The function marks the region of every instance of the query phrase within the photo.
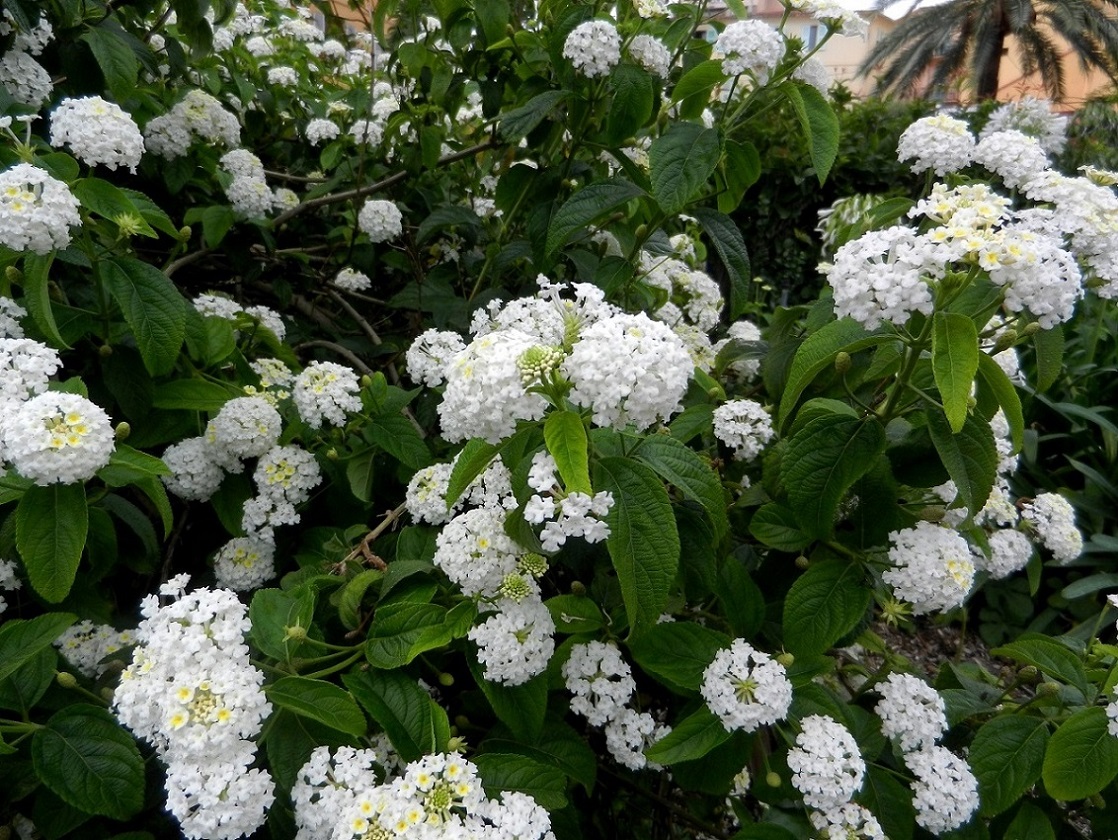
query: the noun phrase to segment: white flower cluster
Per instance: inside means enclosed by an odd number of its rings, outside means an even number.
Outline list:
[[[527,552],[504,532],[505,511],[499,508],[483,507],[469,510],[454,517],[436,537],[436,548],[433,561],[467,596],[497,597],[506,578],[518,570],[518,561]]]
[[[167,767],[168,810],[179,820],[185,837],[224,840],[251,834],[262,825],[274,797],[274,784],[267,771],[248,768],[255,758],[254,738],[272,709],[263,691],[263,674],[251,665],[244,635],[250,628],[246,608],[231,591],[200,589],[184,595],[187,578],[184,574],[161,587],[161,594],[176,599],[162,608],[154,595],[143,599],[143,620],[135,633],[140,643],[134,651],[132,663],[124,670],[114,696],[113,710],[122,724],[153,745]]]
[[[647,252],[641,252],[640,269],[644,276],[645,282],[668,293],[669,305],[656,312],[657,318],[671,325],[677,320],[666,314],[673,311],[684,318],[686,322],[697,327],[705,333],[718,325],[724,301],[718,284],[706,273],[695,269],[681,260],[656,257]]]
[[[497,611],[469,630],[468,639],[478,645],[478,661],[484,668],[483,676],[487,680],[515,686],[522,684],[545,671],[555,650],[554,634],[555,624],[548,608],[533,589],[527,578],[520,577],[519,581],[527,594],[519,600],[512,598],[501,598],[492,605]],[[509,589],[507,580],[503,587]]]
[[[916,823],[936,835],[955,830],[968,822],[979,807],[978,783],[966,761],[942,746],[931,746],[905,755],[905,763],[916,777],[911,784],[913,791],[913,804],[916,810]]]
[[[367,290],[371,287],[372,283],[371,279],[364,273],[349,267],[345,267],[339,271],[334,280],[334,285],[344,291],[355,292],[359,292]]]
[[[70,228],[81,225],[79,203],[65,183],[54,178],[44,170],[27,163],[20,163],[0,172],[0,244],[15,251],[32,251],[38,254],[46,254],[55,249],[63,249],[69,246],[71,239]]]
[[[286,327],[280,315],[275,311],[263,305],[244,307],[231,299],[220,295],[205,293],[193,298],[192,304],[196,310],[205,316],[218,317],[235,322],[241,316],[246,316],[269,330],[281,341],[286,337]]]
[[[861,788],[865,771],[865,764],[854,738],[846,727],[829,716],[814,714],[800,720],[801,731],[796,738],[796,746],[789,750],[787,759],[789,768],[792,772],[791,785],[801,793],[807,806],[826,814],[841,810]]]
[[[275,85],[283,87],[294,87],[298,85],[299,77],[297,72],[294,68],[286,66],[277,66],[268,69],[266,78],[269,85]]]
[[[865,37],[868,31],[868,23],[855,12],[832,0],[788,0],[791,8],[799,10],[823,22],[843,36],[852,37]]]
[[[735,76],[750,71],[763,83],[785,55],[785,44],[780,32],[761,20],[749,19],[730,23],[715,41],[714,50],[724,56],[721,67],[726,75]]]
[[[274,557],[275,547],[273,542],[253,536],[231,538],[216,554],[214,560],[215,579],[218,586],[236,591],[251,591],[260,587],[268,580],[275,576]]]
[[[453,505],[448,508],[446,498],[450,477],[460,455],[456,455],[452,462],[436,464],[417,471],[409,482],[405,500],[408,512],[417,521],[437,525],[444,524],[468,506],[510,511],[518,506],[512,490],[511,474],[500,458],[495,458],[467,487]]]
[[[908,126],[901,135],[898,145],[898,160],[915,160],[911,167],[914,174],[932,170],[939,178],[965,168],[972,160],[975,147],[975,140],[965,122],[944,114],[939,114],[919,119]]]
[[[19,304],[10,298],[0,296],[0,339],[23,338],[24,332],[19,320],[27,316],[27,311]]]
[[[309,499],[311,491],[321,482],[321,472],[317,462],[312,454],[293,444],[284,446],[275,446],[261,456],[253,476],[258,494],[244,503],[242,526],[246,532],[265,542],[273,542],[273,530],[277,525],[296,524],[301,520],[295,508]]]
[[[293,401],[301,419],[313,429],[319,429],[325,421],[338,426],[346,424],[346,414],[361,410],[360,385],[357,375],[351,368],[332,362],[313,362],[295,377],[292,394]]]
[[[671,53],[661,40],[649,35],[643,34],[634,37],[627,46],[628,52],[634,61],[650,73],[666,80],[670,72],[672,57]]]
[[[68,98],[63,100],[52,113],[50,119],[50,144],[56,148],[69,145],[75,157],[90,166],[102,165],[111,170],[126,166],[134,175],[144,151],[144,138],[132,117],[119,106],[98,96],[80,98]]]
[[[151,120],[145,128],[144,134],[147,148],[151,152],[169,160],[184,156],[195,141],[232,148],[240,142],[240,125],[235,115],[225,109],[217,99],[201,90],[193,89],[167,113]]]
[[[54,644],[70,664],[86,677],[92,678],[101,676],[108,667],[108,663],[102,662],[105,658],[136,642],[136,637],[132,631],[119,631],[108,625],[99,625],[89,620],[84,620],[70,627],[54,640]]]
[[[888,738],[895,740],[904,754],[929,747],[937,743],[947,728],[946,708],[943,699],[936,690],[917,677],[908,674],[892,673],[874,688],[882,697],[875,708],[875,713],[881,718],[883,734]]]
[[[435,329],[429,329],[417,337],[410,346],[405,357],[408,374],[413,381],[432,387],[439,387],[445,382],[447,370],[452,359],[464,350],[466,346],[462,339],[457,333]]]
[[[1053,493],[1041,493],[1036,498],[1022,506],[1021,515],[1036,533],[1040,541],[1052,554],[1055,560],[1061,564],[1067,564],[1078,558],[1083,551],[1083,538],[1075,523],[1075,511],[1069,502],[1060,495]]]
[[[17,103],[36,109],[41,108],[50,97],[53,90],[53,83],[49,73],[27,50],[11,48],[0,57],[0,83]]]
[[[568,35],[563,45],[562,56],[570,61],[574,70],[587,78],[596,78],[607,76],[612,68],[619,63],[621,56],[621,39],[615,25],[611,22],[603,20],[591,20],[578,25]]]
[[[965,539],[953,528],[920,521],[914,527],[890,533],[889,537],[891,544],[888,557],[892,567],[882,574],[883,581],[892,587],[897,598],[912,604],[915,614],[949,610],[961,605],[971,589],[975,572],[975,565],[971,550]]]
[[[719,353],[732,341],[744,344],[750,344],[762,341],[761,329],[749,320],[740,320],[728,326],[727,337],[714,344],[712,349],[715,354]],[[730,377],[745,382],[752,380],[760,371],[761,359],[747,359],[743,358],[734,360],[726,367],[725,374]]]
[[[636,711],[629,704],[637,688],[630,667],[614,644],[591,641],[574,645],[562,669],[567,689],[573,694],[570,710],[585,717],[591,725],[605,727],[607,748],[618,763],[637,771],[649,765],[643,751],[670,732],[669,727],[659,726],[649,713]]]
[[[0,591],[14,591],[22,588],[22,582],[16,574],[17,566],[16,561],[0,560]],[[7,600],[2,596],[0,596],[0,615],[7,609]]]
[[[9,403],[0,424],[0,450],[20,474],[42,486],[58,483],[66,484],[88,480],[109,462],[115,447],[114,432],[109,417],[102,408],[80,395],[60,392],[44,392],[21,403]]]
[[[984,134],[973,150],[973,160],[1000,177],[1007,187],[1015,190],[1049,168],[1050,163],[1038,139],[1011,129]]]
[[[57,372],[62,363],[56,350],[36,341],[20,337],[0,338],[0,417],[0,429],[3,425],[2,417],[15,408],[15,404],[21,403],[47,390],[49,378]],[[17,321],[12,321],[16,331],[23,333]]]
[[[163,452],[162,459],[170,471],[162,480],[167,489],[175,495],[185,500],[206,501],[218,490],[225,474],[221,460],[206,437],[201,436],[182,440],[170,445]]]
[[[225,193],[237,215],[247,219],[263,219],[276,207],[276,196],[266,182],[264,166],[256,155],[245,149],[234,149],[223,155],[220,162],[223,169],[233,177],[225,189]]]
[[[711,711],[718,716],[727,731],[741,730],[751,732],[764,725],[769,725],[785,718],[792,702],[792,686],[784,666],[765,653],[754,648],[743,639],[735,639],[730,648],[720,650],[704,671],[700,692]]]
[[[241,472],[237,462],[261,456],[276,444],[282,429],[282,419],[275,407],[268,400],[258,396],[247,396],[232,399],[226,402],[207,426],[205,436],[213,448],[215,461],[230,471]]]
[[[319,145],[325,142],[335,139],[339,136],[341,131],[338,125],[331,120],[324,118],[314,118],[307,125],[304,132],[307,141],[313,145]]]
[[[394,202],[385,200],[369,199],[363,206],[358,216],[358,225],[361,231],[365,233],[373,243],[382,243],[395,238],[403,232],[403,220],[402,213]]]
[[[994,110],[980,133],[980,139],[998,131],[1015,130],[1037,139],[1044,151],[1057,156],[1064,149],[1066,142],[1067,117],[1051,112],[1049,101],[1026,97],[1018,101],[1004,103]]]
[[[734,449],[734,460],[751,461],[758,457],[775,435],[770,414],[760,403],[748,399],[730,400],[713,411],[713,430],[716,437],[724,444]]]
[[[581,492],[565,492],[558,479],[556,462],[548,452],[542,450],[533,457],[527,484],[535,491],[524,507],[524,519],[531,524],[543,524],[540,537],[542,547],[547,551],[558,551],[569,537],[580,537],[591,543],[601,542],[609,536],[609,528],[603,520],[613,506],[614,500],[611,493],[604,491],[591,495]]]
[[[809,818],[823,840],[888,840],[877,818],[865,807],[852,802],[849,802],[836,809],[827,812],[809,811]]]

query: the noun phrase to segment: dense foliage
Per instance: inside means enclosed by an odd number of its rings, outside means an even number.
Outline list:
[[[1061,837],[1114,834],[1118,660],[1106,605],[1118,430],[1107,415],[1118,277],[1118,199],[1110,171],[1070,178],[1051,168],[1064,128],[1038,103],[994,111],[980,132],[944,115],[897,121],[893,106],[832,103],[822,70],[798,40],[754,20],[715,21],[716,42],[700,37],[703,7],[642,0],[609,8],[552,1],[521,10],[502,0],[379,3],[373,35],[324,37],[310,10],[271,1],[5,1],[0,33],[0,513],[0,825],[22,837],[531,838]],[[912,663],[884,641],[882,629],[916,634],[972,613],[991,660]],[[804,253],[789,257],[801,299],[782,307],[756,285],[748,254],[784,240],[780,191],[787,182]],[[857,33],[860,19],[824,2],[793,0],[839,33]],[[875,126],[879,111],[899,143],[855,152],[859,119]],[[814,242],[809,193],[839,200]],[[826,288],[803,301],[818,247]]]

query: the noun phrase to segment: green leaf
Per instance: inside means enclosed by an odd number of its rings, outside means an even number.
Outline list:
[[[412,661],[422,650],[415,649],[422,638],[433,628],[440,628],[447,614],[445,607],[432,604],[405,602],[381,604],[376,611],[365,650],[366,658],[375,667],[388,670],[401,667]]]
[[[678,104],[679,118],[683,120],[693,119],[699,117],[710,101],[710,91],[728,78],[722,70],[722,62],[718,60],[707,60],[692,67],[682,76],[672,91],[672,102]]]
[[[796,580],[785,597],[783,619],[785,647],[798,657],[808,657],[822,653],[859,624],[869,608],[872,597],[870,587],[865,584],[863,571],[858,564],[836,559],[812,564],[803,575]]]
[[[477,214],[472,208],[460,205],[439,206],[421,222],[416,233],[416,243],[423,243],[436,234],[445,230],[456,227],[462,227],[476,229],[481,228],[481,221]]]
[[[505,38],[510,11],[509,3],[505,0],[475,0],[474,6],[477,20],[485,37],[485,44],[491,45]]]
[[[638,131],[652,116],[654,101],[654,89],[653,80],[648,72],[634,65],[623,64],[616,67],[609,77],[609,85],[612,91],[608,114],[606,119],[605,144],[614,146],[621,145]]]
[[[878,817],[882,828],[890,840],[912,840],[915,824],[915,812],[913,807],[911,790],[896,779],[891,770],[870,763],[866,770],[864,786],[857,800]]]
[[[843,414],[824,414],[814,418],[789,439],[781,460],[781,471],[793,510],[804,533],[812,539],[823,539],[832,532],[837,508],[848,489],[871,469],[884,452],[886,440],[883,428],[872,418],[865,420]]]
[[[660,480],[647,466],[618,457],[609,457],[598,462],[595,486],[612,492],[615,503],[605,518],[610,530],[607,546],[620,585],[631,632],[634,636],[655,625],[665,606],[678,569],[679,559],[679,539],[666,490]]]
[[[153,403],[154,408],[215,412],[239,393],[230,386],[200,379],[178,379],[158,385],[154,390]]]
[[[340,731],[358,737],[365,735],[367,727],[364,715],[351,695],[337,686],[325,681],[296,676],[282,678],[266,688],[268,699],[276,705]]]
[[[557,210],[548,227],[545,250],[547,257],[553,255],[577,232],[585,233],[586,228],[634,199],[646,195],[643,190],[631,182],[622,180],[607,180],[587,185],[574,194]]]
[[[111,456],[109,464],[98,471],[97,475],[110,487],[118,487],[137,482],[147,478],[156,477],[169,474],[170,470],[161,459],[149,455],[124,444],[117,444]]]
[[[252,639],[256,646],[267,655],[282,661],[288,661],[304,643],[288,640],[285,628],[297,626],[310,628],[314,612],[314,594],[305,590],[301,591],[285,592],[278,589],[260,589],[255,592],[250,603],[249,616],[252,628]]]
[[[58,603],[68,595],[74,582],[88,530],[88,513],[84,486],[79,483],[29,487],[16,508],[16,544],[32,586],[47,602]]]
[[[730,301],[728,317],[732,320],[737,320],[746,310],[750,300],[750,291],[752,280],[751,264],[745,242],[738,227],[729,216],[708,208],[696,207],[691,209],[691,214],[699,221],[714,247],[726,269],[730,287]]]
[[[29,620],[11,619],[0,625],[0,680],[5,680],[42,651],[50,647],[53,641],[76,620],[76,616],[68,613],[48,613]]]
[[[566,806],[566,774],[557,767],[522,755],[507,753],[482,753],[473,757],[486,792],[492,797],[499,791],[520,792],[533,797],[538,804],[548,810],[559,810]]]
[[[676,725],[670,733],[647,749],[645,753],[649,760],[662,765],[668,765],[701,758],[716,747],[730,738],[731,734],[725,727],[720,719],[711,712],[707,707],[703,706]]]
[[[718,164],[720,151],[718,131],[691,122],[676,122],[663,134],[654,141],[649,150],[650,177],[653,196],[664,212],[670,215],[680,212],[708,181]]]
[[[382,449],[406,466],[414,470],[421,469],[429,464],[431,460],[430,452],[416,428],[408,418],[400,414],[373,416],[366,422],[364,430],[368,437]]]
[[[932,368],[936,384],[942,400],[946,416],[953,432],[959,433],[968,414],[968,405],[979,363],[979,352],[977,331],[973,321],[969,316],[958,313],[936,312],[933,318]]]
[[[61,337],[53,312],[50,293],[49,278],[50,269],[54,258],[54,252],[46,255],[29,254],[24,257],[24,274],[22,282],[24,293],[22,300],[36,325],[43,333],[53,346],[67,349],[71,346]]]
[[[544,437],[547,449],[555,461],[560,476],[567,492],[593,493],[589,476],[587,435],[585,427],[579,414],[571,410],[554,411],[548,416],[544,426]]]
[[[32,759],[37,777],[66,803],[87,813],[102,815],[124,821],[140,810],[144,800],[144,764],[135,743],[106,709],[85,704],[70,705],[53,715],[45,726],[35,731],[31,744]]]
[[[629,643],[630,653],[643,670],[660,679],[668,686],[697,691],[703,682],[703,673],[718,651],[730,646],[730,639],[724,634],[694,623],[685,621],[675,621],[656,625]]]
[[[104,76],[106,84],[116,100],[122,102],[135,95],[139,64],[131,47],[125,39],[123,29],[119,33],[104,26],[92,26],[79,39],[88,44]]]
[[[807,83],[793,82],[781,86],[798,117],[808,143],[813,166],[820,184],[824,184],[837,156],[840,131],[838,119],[831,105],[821,93]]]
[[[1109,733],[1107,712],[1103,707],[1090,707],[1076,712],[1062,724],[1051,737],[1044,759],[1042,777],[1049,795],[1058,800],[1069,801],[1084,799],[1102,790],[1118,775],[1118,740]]]
[[[1021,715],[1006,715],[989,720],[978,731],[971,745],[968,760],[978,781],[982,814],[990,818],[1010,808],[1040,777],[1047,745],[1049,738],[1045,720]]]
[[[761,506],[754,514],[749,526],[751,534],[766,546],[790,553],[800,551],[810,544],[811,540],[801,529],[793,511],[778,502],[770,502]]]
[[[381,725],[403,760],[409,762],[445,748],[445,743],[440,743],[439,732],[447,728],[446,714],[413,679],[397,671],[370,670],[343,674],[343,683],[366,711]]]
[[[980,384],[989,390],[1005,415],[1011,434],[1014,451],[1019,451],[1024,442],[1024,419],[1021,401],[1013,384],[997,362],[986,353],[981,353],[979,357],[978,372]]]
[[[805,389],[822,371],[833,366],[835,358],[839,352],[854,353],[865,348],[889,342],[894,339],[887,335],[870,333],[851,318],[843,318],[827,324],[807,338],[796,351],[781,399],[778,415],[780,429],[787,429],[792,418],[792,411]]]
[[[541,735],[548,704],[548,683],[546,674],[541,674],[517,686],[487,681],[483,675],[483,666],[472,655],[466,660],[477,685],[485,696],[499,721],[508,727],[515,737],[534,744]]]
[[[717,196],[718,210],[724,213],[731,213],[736,210],[748,188],[758,181],[762,172],[762,165],[760,155],[755,146],[748,142],[742,143],[727,141],[725,145],[725,155],[720,163],[719,170],[726,183],[726,189]]]
[[[991,650],[991,655],[1011,659],[1025,665],[1032,665],[1049,677],[1075,687],[1085,694],[1088,692],[1089,686],[1081,657],[1054,638],[1039,634],[1029,633],[1006,645]]]
[[[499,132],[504,140],[514,143],[522,139],[534,129],[564,101],[571,95],[569,90],[550,90],[536,95],[524,105],[507,112],[502,116],[499,126]]]
[[[125,215],[133,217],[133,221],[138,223],[138,230],[142,235],[152,238],[159,237],[144,219],[139,209],[124,191],[107,181],[93,177],[87,177],[76,182],[73,187],[73,193],[85,209],[115,223],[120,216]]]
[[[1041,808],[1029,801],[1024,801],[1003,836],[1015,840],[1057,840],[1049,818]]]
[[[648,465],[663,479],[682,491],[684,496],[701,504],[706,511],[714,528],[716,538],[720,539],[730,530],[726,511],[727,503],[720,480],[709,464],[694,451],[673,437],[656,435],[645,438],[632,454],[638,460]]]
[[[927,412],[928,428],[934,446],[951,479],[955,482],[964,505],[972,513],[981,510],[989,496],[995,480],[998,456],[989,423],[980,417],[973,415],[967,417],[962,428],[957,434],[953,432],[946,418],[938,407],[928,406]]]
[[[186,302],[165,273],[149,264],[135,259],[120,258],[102,262],[102,276],[107,287],[122,309],[125,319],[132,330],[145,365],[153,376],[168,374],[174,367],[185,338]]]
[[[448,509],[454,505],[474,480],[483,473],[500,451],[498,446],[489,443],[479,438],[468,440],[461,451],[453,468],[448,484],[446,502]]]
[[[551,613],[558,632],[570,634],[579,633],[596,633],[604,626],[604,619],[601,610],[593,600],[585,596],[566,594],[548,599],[545,603]]]
[[[1065,343],[1062,327],[1058,325],[1048,330],[1041,330],[1033,335],[1032,340],[1036,355],[1037,375],[1036,389],[1040,392],[1044,392],[1059,379],[1062,372]]]

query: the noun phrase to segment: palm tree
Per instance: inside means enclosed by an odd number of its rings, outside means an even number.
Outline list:
[[[996,96],[1000,62],[1007,40],[1012,36],[1018,46],[1025,74],[1039,72],[1048,95],[1058,102],[1064,94],[1064,55],[1075,54],[1085,72],[1096,68],[1118,82],[1118,0],[949,0],[944,4],[922,9],[916,8],[876,44],[858,71],[864,76],[877,70],[879,90],[913,91],[919,82],[928,79],[930,89],[941,88],[949,82],[968,77],[979,100]]]

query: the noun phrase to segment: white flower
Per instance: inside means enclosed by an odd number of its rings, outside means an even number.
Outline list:
[[[325,421],[340,426],[346,423],[346,413],[359,411],[361,407],[360,384],[356,373],[350,368],[331,362],[313,362],[296,376],[293,391],[293,399],[301,419],[313,429],[319,429]]]
[[[967,762],[942,746],[933,746],[905,755],[905,762],[917,778],[912,782],[913,800],[918,825],[937,835],[956,829],[968,822],[979,806],[977,782]]]
[[[286,87],[294,87],[298,84],[299,78],[298,74],[294,68],[283,66],[277,66],[269,69],[266,76],[268,84]]]
[[[733,76],[752,71],[763,82],[785,55],[785,44],[779,32],[758,18],[731,22],[715,41],[714,50],[723,55],[722,70],[726,75]]]
[[[813,811],[809,813],[809,818],[823,840],[888,840],[875,816],[863,806],[850,802],[836,809],[825,812]]]
[[[291,794],[299,840],[311,840],[330,837],[340,815],[355,804],[357,791],[376,786],[374,766],[378,759],[378,752],[370,749],[356,749],[346,746],[338,747],[332,759],[329,747],[321,746],[315,748],[297,775]]]
[[[258,588],[275,575],[274,558],[275,547],[273,543],[248,536],[234,538],[227,542],[215,555],[214,566],[216,582],[218,586],[238,591],[250,591]]]
[[[750,461],[759,456],[775,435],[770,415],[761,404],[753,400],[741,399],[730,401],[715,409],[713,415],[713,428],[715,436],[726,445],[734,448],[734,460]]]
[[[84,675],[91,678],[100,677],[107,669],[109,664],[101,661],[137,640],[131,631],[118,631],[108,625],[98,625],[89,620],[84,620],[67,629],[59,636],[53,642],[68,662]],[[0,580],[0,589],[14,587],[6,587]],[[16,579],[14,588],[18,588],[19,583]]]
[[[234,177],[225,191],[226,195],[235,213],[239,216],[246,219],[263,219],[275,208],[275,196],[265,180],[238,175]]]
[[[369,238],[374,243],[386,242],[400,235],[403,229],[402,220],[402,214],[396,204],[390,201],[373,199],[368,199],[362,208],[358,217],[358,226]]]
[[[570,398],[576,405],[593,408],[595,424],[623,429],[630,424],[644,431],[658,421],[667,419],[678,410],[694,369],[690,355],[683,341],[664,324],[653,320],[643,314],[620,314],[607,317],[586,327],[562,366],[562,371],[573,385]]]
[[[27,310],[10,298],[0,296],[0,339],[13,339],[24,338],[24,332],[19,320],[27,316]]]
[[[467,596],[481,595],[496,596],[506,576],[516,571],[519,557],[526,551],[504,532],[505,510],[491,508],[476,508],[457,515],[438,533],[433,561]]]
[[[109,102],[98,96],[81,98],[68,98],[63,100],[50,116],[50,144],[57,149],[67,143],[76,158],[90,166],[101,164],[112,171],[119,166],[127,167],[134,174],[144,151],[143,137],[137,125],[130,115],[114,103]]]
[[[653,36],[641,34],[635,37],[630,41],[627,48],[631,57],[642,67],[649,72],[663,79],[667,78],[670,72],[672,55],[663,42]]]
[[[231,399],[225,403],[217,414],[208,424],[205,437],[214,447],[217,462],[225,464],[232,460],[242,460],[262,455],[274,446],[282,429],[282,419],[274,407],[262,397],[248,396]]]
[[[9,561],[0,559],[0,590],[14,591],[22,588],[22,581],[16,576],[17,565],[15,561]],[[0,615],[7,609],[7,601],[0,595]]]
[[[189,91],[184,98],[163,115],[152,119],[145,128],[144,133],[146,144],[149,151],[167,159],[173,159],[185,155],[195,140],[232,148],[238,144],[240,136],[240,126],[235,116],[224,108],[218,100],[203,91],[194,89]]]
[[[904,753],[934,745],[946,731],[947,723],[944,701],[937,691],[918,678],[907,674],[893,673],[874,687],[883,696],[874,709],[882,722],[882,732],[886,737],[896,740]]]
[[[364,291],[370,288],[372,284],[371,279],[365,274],[347,266],[339,271],[334,280],[334,284],[339,288],[345,291],[356,292]]]
[[[39,342],[20,337],[16,338],[0,338],[0,408],[16,403],[20,403],[47,390],[49,378],[57,372],[62,364],[57,351]],[[3,422],[0,416],[0,427]]]
[[[806,805],[824,812],[837,810],[847,803],[860,790],[865,772],[865,764],[854,739],[846,727],[826,715],[810,715],[801,720],[801,731],[796,740],[796,746],[788,752],[788,765],[793,773],[791,783],[802,795]]]
[[[808,84],[815,88],[822,96],[828,96],[833,81],[830,71],[822,61],[813,55],[797,67],[791,76]]]
[[[417,337],[410,346],[405,357],[408,374],[413,381],[432,387],[438,387],[444,383],[448,366],[454,358],[465,349],[465,343],[457,333],[433,329],[429,329]]]
[[[164,462],[170,470],[170,474],[162,476],[162,480],[167,489],[180,498],[187,500],[202,501],[208,500],[218,489],[225,475],[222,465],[227,460],[205,436],[184,439],[167,447],[162,456]]]
[[[631,674],[631,669],[613,643],[591,642],[574,644],[562,670],[567,689],[572,693],[571,710],[587,718],[589,724],[601,726],[621,714],[635,691],[636,686]]]
[[[307,141],[314,145],[319,145],[324,142],[332,140],[336,138],[340,135],[340,129],[338,125],[329,119],[317,118],[312,120],[306,125],[305,134]]]
[[[1015,189],[1047,169],[1049,165],[1049,161],[1039,141],[1017,130],[1011,129],[989,133],[984,133],[974,150],[973,160],[1001,177],[1006,186]]]
[[[67,248],[71,242],[70,227],[81,225],[78,202],[66,184],[52,177],[45,171],[29,164],[19,163],[0,173],[0,244],[16,251],[32,251],[38,254],[46,254],[53,250]]]
[[[530,597],[520,601],[504,598],[498,602],[499,611],[468,631],[468,638],[478,645],[478,662],[484,666],[484,679],[511,685],[520,685],[545,671],[555,649],[554,638],[555,625],[547,606],[537,597]]]
[[[575,27],[567,36],[562,51],[563,57],[569,60],[575,71],[588,78],[596,78],[608,75],[611,69],[621,60],[621,39],[615,26],[610,22],[602,20],[589,20]]]
[[[27,52],[17,49],[9,49],[0,59],[0,86],[4,87],[15,101],[38,110],[49,98],[53,90],[53,85],[50,75],[42,65]]]
[[[898,157],[899,161],[914,160],[911,169],[915,174],[931,170],[938,176],[942,177],[948,173],[961,170],[971,162],[975,147],[975,141],[965,122],[943,114],[918,119],[902,132],[898,145]]]
[[[992,112],[980,135],[981,139],[993,133],[1006,130],[1016,130],[1037,139],[1046,153],[1057,155],[1064,150],[1066,143],[1066,130],[1068,118],[1051,112],[1049,101],[1026,97],[1018,101],[1004,103]]]
[[[648,712],[638,712],[631,708],[625,708],[605,724],[604,729],[607,750],[618,763],[632,770],[640,770],[650,765],[644,753],[647,748],[662,738],[671,730],[667,727],[657,726],[655,719]]]
[[[275,798],[275,784],[269,773],[260,769],[247,769],[254,759],[253,746],[245,742],[238,750],[207,761],[173,759],[168,762],[166,783],[168,811],[180,822],[184,837],[194,840],[232,840],[253,834],[264,825],[268,811]]]
[[[889,551],[889,560],[893,567],[882,574],[883,581],[892,587],[897,598],[912,604],[915,614],[949,610],[961,605],[969,592],[973,581],[975,568],[970,547],[959,533],[952,529],[922,521],[911,528],[893,532],[889,536],[892,545]]]
[[[730,648],[720,650],[704,671],[700,692],[712,712],[718,716],[728,731],[740,729],[750,733],[763,725],[769,725],[785,718],[792,700],[792,686],[787,677],[785,668],[765,653],[757,650],[742,639],[735,639]]]
[[[1067,564],[1079,557],[1083,549],[1083,538],[1075,523],[1075,510],[1067,500],[1055,493],[1042,493],[1022,507],[1021,515],[1034,529],[1043,545],[1051,552],[1055,560],[1061,564]]]
[[[114,434],[110,419],[103,409],[80,395],[58,392],[46,392],[10,409],[10,413],[2,420],[2,438],[7,457],[20,474],[43,486],[55,483],[73,483],[90,479],[103,467],[107,465],[115,448]]]
[[[231,175],[264,180],[265,174],[264,167],[259,157],[247,149],[239,148],[225,153],[220,159],[220,166]]]
[[[979,557],[979,565],[988,572],[993,579],[1002,579],[1026,567],[1033,554],[1033,546],[1026,535],[1018,531],[1010,529],[1001,529],[991,534],[988,540],[990,553],[989,558]]]

